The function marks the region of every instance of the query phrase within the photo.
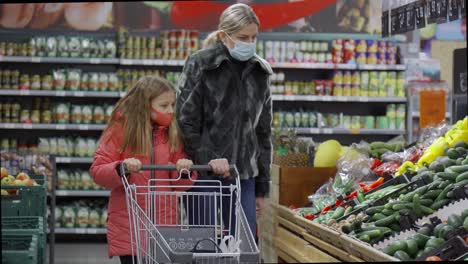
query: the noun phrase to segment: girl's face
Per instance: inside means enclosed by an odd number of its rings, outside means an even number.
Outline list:
[[[235,41],[239,41],[248,43],[252,43],[256,41],[258,32],[258,28],[257,24],[253,23],[251,23],[240,30],[230,35],[230,39],[224,32],[221,32],[221,39],[225,46],[229,48],[230,49],[234,48],[235,43],[233,42]]]
[[[158,112],[162,113],[173,114],[174,112],[175,103],[176,99],[175,93],[171,91],[167,91],[152,100],[151,103],[152,108]],[[155,116],[153,115],[155,115],[154,111],[152,111],[152,117],[154,120]]]

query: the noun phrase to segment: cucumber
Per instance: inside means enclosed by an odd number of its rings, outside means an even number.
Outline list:
[[[401,200],[404,201],[408,202],[412,202],[412,197],[413,199],[414,194],[419,194],[420,196],[428,191],[429,185],[425,185],[418,188],[411,192],[404,195]]]
[[[411,260],[410,256],[404,251],[400,250],[396,252],[395,251],[394,257],[400,259],[402,261],[407,261]]]
[[[393,255],[398,251],[406,251],[407,249],[407,243],[404,241],[396,241],[385,248],[384,251],[386,254],[394,256]]]
[[[353,225],[350,224],[346,224],[344,225],[343,225],[341,229],[343,233],[348,234],[353,231],[351,226]]]
[[[465,165],[463,164],[464,158],[458,158],[455,163],[456,164],[449,165],[451,166],[456,165]],[[445,166],[448,167],[449,167],[449,166]]]
[[[461,153],[457,151],[458,150],[451,148],[453,149],[449,149],[447,152],[447,156],[451,159],[455,160],[459,158],[461,155]]]
[[[468,171],[465,172],[460,174],[456,177],[455,181],[456,183],[460,182],[464,180],[468,180]]]
[[[446,226],[448,226],[448,224],[442,223],[440,224],[439,224],[436,226],[435,227],[433,231],[433,235],[437,237],[439,237],[440,233],[441,230]]]
[[[463,219],[468,218],[468,209],[466,209],[462,212],[461,216]]]
[[[415,257],[418,252],[418,245],[415,239],[410,239],[406,241],[407,245],[407,252],[409,256],[414,257]]]
[[[398,211],[402,209],[411,209],[413,208],[413,204],[409,203],[402,204],[398,203],[399,204],[396,204],[392,206],[392,210],[397,211]]]
[[[364,242],[369,243],[370,241],[370,237],[367,235],[361,235],[363,236],[359,236],[358,239]]]
[[[390,225],[390,227],[393,231],[398,232],[402,231],[401,230],[401,228],[399,224],[395,223],[394,223]]]
[[[432,232],[431,228],[427,226],[424,226],[420,228],[417,232],[417,233],[422,234],[428,236],[430,236]]]
[[[428,215],[434,213],[434,210],[428,207],[424,206],[421,205],[421,210],[424,215]]]
[[[452,190],[453,186],[451,185],[447,185],[449,186],[446,186],[443,190],[437,197],[434,201],[435,202],[437,202],[441,200],[446,198],[448,192]]]
[[[432,238],[428,240],[425,246],[425,248],[430,247],[437,248],[445,243],[445,240],[441,238],[435,237],[437,238]]]
[[[435,161],[431,163],[429,167],[429,170],[431,170],[435,172],[443,172],[445,168],[443,164],[439,162]]]
[[[436,176],[440,178],[445,180],[449,180],[453,182],[458,175],[458,173],[452,172],[454,173],[446,172],[440,172],[435,175]]]
[[[362,191],[360,191],[362,190],[358,191],[357,198],[360,203],[362,203],[366,200],[365,199]]]
[[[455,196],[453,191],[449,191],[446,196],[448,199],[453,199]]]
[[[454,228],[458,228],[458,227],[462,226],[463,222],[463,220],[460,216],[453,214],[448,217],[448,219],[447,223]]]
[[[373,215],[371,219],[374,221],[377,221],[382,219],[386,217],[387,217],[387,216],[381,213],[377,213]]]
[[[460,164],[463,165],[468,165],[468,158],[467,158]]]
[[[434,202],[433,200],[429,199],[421,199],[420,201],[421,205],[427,206],[431,206]]]
[[[458,173],[462,173],[468,171],[468,165],[461,165],[459,166],[452,166],[447,169],[449,169],[454,172]]]
[[[468,148],[468,143],[466,143],[462,140],[458,141],[453,147],[454,148],[460,148],[458,147],[466,149]]]
[[[453,186],[455,187],[467,185],[468,183],[468,178],[467,180],[463,180],[454,184]]]
[[[437,210],[443,207],[451,202],[451,200],[449,199],[443,199],[433,203],[430,207],[431,209],[436,210]]]
[[[454,230],[455,228],[450,225],[447,225],[445,226],[440,230],[439,235],[438,237],[444,239],[447,233]]]
[[[332,216],[331,217],[331,218],[336,220],[337,219],[343,216],[345,211],[345,209],[341,206],[339,207],[337,207],[334,212]]]
[[[436,199],[437,197],[443,190],[438,189],[436,190],[431,190],[426,193],[422,196],[422,199]]]
[[[367,215],[374,215],[374,214],[382,212],[385,208],[385,206],[376,206],[368,208],[365,212]]]
[[[421,207],[420,198],[418,194],[415,194],[413,197],[413,206],[415,213],[417,217],[422,217],[422,211]]]
[[[466,229],[464,230],[468,232],[468,217],[466,217],[463,223],[463,228]]]
[[[461,147],[457,147],[454,149],[460,153],[462,157],[466,156],[467,152],[467,150],[465,148]]]
[[[429,236],[424,234],[416,233],[413,237],[413,239],[415,239],[418,245],[418,248],[422,248],[421,249],[425,247],[426,243],[430,238]]]
[[[383,209],[381,213],[387,216],[389,216],[393,214],[395,212],[391,209]]]
[[[353,211],[353,206],[349,206],[345,211],[344,215],[347,215]]]
[[[375,229],[373,230],[365,231],[360,233],[359,236],[363,236],[365,235],[369,236],[370,240],[371,239],[381,236],[382,234],[381,230],[377,229]]]
[[[386,217],[375,222],[375,226],[383,227],[388,226],[393,223],[396,219],[395,220],[396,216],[397,213],[394,214]]]

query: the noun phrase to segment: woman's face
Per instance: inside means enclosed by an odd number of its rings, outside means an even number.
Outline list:
[[[158,111],[158,112],[171,114],[174,113],[174,110],[176,98],[175,93],[171,91],[168,91],[163,93],[159,96],[155,98],[151,101],[151,105],[154,110]],[[154,118],[154,114],[152,111],[152,118]]]
[[[258,32],[258,28],[257,24],[253,23],[251,23],[240,30],[234,33],[230,34],[230,38],[223,32],[221,32],[221,39],[225,46],[229,48],[230,49],[234,48],[235,44],[234,41],[239,41],[243,42],[252,43],[256,41]]]

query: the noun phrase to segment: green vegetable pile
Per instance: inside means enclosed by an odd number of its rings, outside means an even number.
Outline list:
[[[391,152],[398,152],[402,151],[405,145],[405,142],[403,141],[387,142],[389,143],[377,141],[370,144],[370,148],[369,152],[370,156],[376,158],[381,159],[381,157],[384,153]]]
[[[448,217],[448,222],[439,224],[432,229],[430,226],[424,226],[418,230],[416,234],[403,241],[397,241],[391,244],[384,249],[384,252],[389,255],[393,256],[403,261],[406,261],[416,259],[429,252],[441,246],[446,242],[445,237],[452,230],[462,227],[468,232],[468,209],[465,209],[461,215],[454,214]]]

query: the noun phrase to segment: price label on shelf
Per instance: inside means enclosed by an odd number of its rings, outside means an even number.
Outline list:
[[[20,89],[19,94],[23,96],[30,95],[30,91],[28,90],[21,90]]]
[[[36,63],[40,63],[41,62],[41,58],[39,57],[32,57],[31,60],[31,62]]]
[[[89,233],[87,231],[89,230],[86,228],[77,228],[76,231],[77,234],[84,234]]]
[[[23,129],[32,129],[33,128],[32,124],[23,124]]]
[[[80,91],[79,92],[75,92],[72,94],[76,97],[84,97],[85,93],[84,95],[84,92]]]
[[[8,124],[5,124],[5,128],[7,129],[11,129],[15,128],[15,124],[10,123],[6,123]]]
[[[142,64],[145,65],[153,65],[152,61],[150,60],[144,59],[143,61],[142,59]]]
[[[328,128],[327,129],[323,129],[323,134],[333,134],[333,130]]]
[[[328,102],[332,101],[334,99],[330,96],[323,96],[322,99],[323,101]]]
[[[78,129],[81,130],[89,130],[89,125],[85,125],[87,124],[83,125],[78,125]]]
[[[64,91],[56,91],[55,95],[56,93],[56,97],[57,96],[63,97],[66,96],[66,92]]]
[[[101,59],[95,58],[91,58],[90,61],[91,64],[100,64],[101,63]]]
[[[66,125],[62,124],[58,124],[57,126],[56,124],[56,130],[65,130],[66,129]]]
[[[120,97],[124,97],[126,94],[126,92],[120,92],[119,95]]]
[[[359,101],[362,102],[367,102],[370,100],[366,97],[359,97]]]
[[[168,60],[167,63],[168,65],[173,66],[177,65],[177,61],[175,60]]]
[[[350,134],[360,134],[360,129],[350,129]]]
[[[126,65],[133,65],[133,61],[128,59],[123,59],[119,62],[121,62],[121,64]]]

